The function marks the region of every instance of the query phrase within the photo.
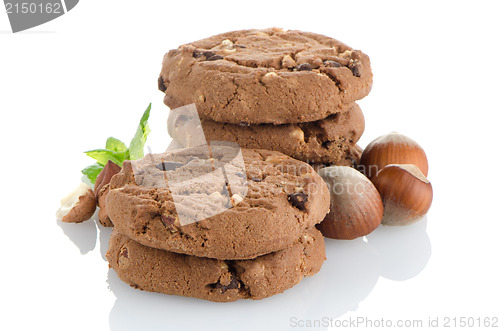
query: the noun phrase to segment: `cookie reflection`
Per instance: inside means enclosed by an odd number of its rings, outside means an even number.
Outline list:
[[[367,298],[375,286],[379,278],[380,272],[380,256],[376,249],[370,244],[364,241],[362,237],[354,240],[341,240],[325,239],[327,260],[324,265],[323,270],[318,274],[324,281],[321,298],[315,301],[313,310],[316,314],[312,318],[319,319],[326,317],[335,319],[350,311],[356,311],[360,302]]]
[[[120,280],[114,270],[110,269],[108,275],[109,288],[117,298],[110,313],[109,321],[111,330],[127,330],[169,328],[182,329],[205,329],[207,325],[217,325],[222,330],[234,330],[234,325],[238,325],[239,330],[269,329],[274,330],[288,329],[292,319],[315,319],[325,317],[336,318],[349,311],[356,310],[360,302],[366,298],[374,287],[379,277],[380,265],[377,251],[369,244],[360,239],[352,241],[327,240],[327,260],[318,274],[303,279],[299,284],[283,293],[259,301],[241,300],[230,303],[216,303],[192,298],[166,295],[141,291],[133,288]]]
[[[106,254],[108,250],[110,236],[113,229],[112,227],[105,227],[98,223],[97,226],[99,230],[99,236],[100,254],[103,260],[107,262]]]

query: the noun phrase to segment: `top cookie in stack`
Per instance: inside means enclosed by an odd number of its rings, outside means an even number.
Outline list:
[[[165,92],[164,103],[172,109],[189,104],[195,103],[202,119],[208,119],[218,122],[247,125],[268,123],[277,124],[309,122],[324,119],[329,115],[347,110],[345,106],[366,96],[371,89],[372,75],[368,56],[334,39],[319,34],[297,31],[285,31],[275,28],[263,30],[246,30],[229,32],[181,46],[177,49],[169,51],[164,57],[163,66],[159,79],[159,89]]]
[[[372,73],[368,56],[332,38],[308,32],[273,28],[262,30],[244,30],[225,33],[184,45],[165,54],[158,88],[165,93],[164,103],[172,109],[191,104],[196,105],[206,141],[217,140],[234,141],[242,147],[276,150],[309,163],[338,164],[357,160],[360,151],[355,145],[364,130],[364,119],[360,109],[354,102],[364,97],[369,93],[372,83]],[[173,138],[185,147],[191,147],[184,135],[190,134],[186,129],[186,118],[173,111],[169,123],[169,131]]]

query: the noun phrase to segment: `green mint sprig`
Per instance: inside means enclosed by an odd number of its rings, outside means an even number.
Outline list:
[[[89,178],[92,183],[95,184],[96,179],[108,161],[110,161],[122,167],[124,160],[136,160],[144,157],[144,147],[148,136],[151,131],[148,124],[151,107],[151,103],[149,105],[141,117],[140,122],[135,134],[130,143],[128,148],[123,142],[116,138],[110,136],[106,141],[105,149],[96,149],[83,152],[88,156],[96,160],[97,162],[83,169],[82,173]]]

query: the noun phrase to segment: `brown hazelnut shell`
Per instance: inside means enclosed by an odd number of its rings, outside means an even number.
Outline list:
[[[78,202],[61,220],[62,222],[69,223],[79,223],[90,219],[93,215],[96,209],[96,199],[93,192],[90,188],[85,194],[80,196]]]
[[[353,239],[364,236],[370,233],[381,224],[383,213],[383,206],[381,198],[375,186],[362,174],[358,171],[350,167],[340,166],[334,166],[321,169],[318,173],[325,181],[329,188],[331,197],[330,204],[330,211],[322,222],[316,226],[322,233],[326,237],[334,239]]]
[[[361,156],[359,168],[367,177],[371,179],[376,176],[377,172],[390,164],[413,164],[417,166],[426,177],[428,174],[428,161],[425,152],[417,142],[401,133],[393,132],[386,135],[381,136],[372,141],[364,150]]]
[[[388,165],[378,172],[372,181],[379,192],[384,205],[384,216],[382,220],[382,224],[387,225],[408,225],[414,223],[424,216],[428,211],[432,203],[433,195],[433,190],[431,184],[418,167],[412,164],[393,164]]]

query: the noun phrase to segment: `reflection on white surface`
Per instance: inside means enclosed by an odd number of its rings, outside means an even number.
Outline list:
[[[380,227],[365,240],[361,238],[350,241],[334,240],[326,239],[326,252],[327,258],[320,272],[281,294],[260,301],[242,300],[231,303],[215,303],[197,299],[151,293],[134,289],[120,280],[114,271],[110,268],[108,275],[109,288],[117,298],[110,313],[109,322],[111,330],[166,329],[203,329],[208,325],[218,325],[220,330],[234,330],[237,325],[237,330],[278,330],[290,328],[295,321],[321,319],[325,317],[335,319],[350,311],[356,311],[360,302],[366,299],[375,286],[380,275],[392,279],[402,280],[413,277],[424,268],[430,256],[430,243],[425,231],[425,219],[421,224],[407,227]],[[107,233],[100,238],[104,239],[109,236],[109,228]]]
[[[110,291],[117,297],[109,315],[109,329],[116,331],[121,330],[205,329],[206,325],[218,325],[220,330],[234,330],[236,325],[239,330],[278,330],[290,328],[298,321],[319,320],[326,318],[336,319],[348,312],[357,310],[360,303],[367,298],[375,287],[380,276],[393,280],[401,281],[414,277],[424,269],[431,255],[431,244],[426,232],[426,219],[408,227],[380,227],[366,237],[348,241],[325,239],[327,259],[320,272],[281,294],[260,301],[242,300],[231,303],[215,303],[192,298],[165,295],[138,290],[121,281],[111,268],[108,273],[108,283]],[[99,228],[100,255],[104,260],[112,229],[103,227],[92,220],[79,224],[58,223],[70,240],[85,254],[95,248]]]
[[[357,310],[359,303],[366,298],[375,286],[379,277],[380,271],[380,258],[378,253],[370,243],[365,242],[362,238],[352,240],[337,240],[325,239],[327,260],[317,278],[324,278],[323,290],[323,294],[320,301],[314,303],[314,312],[319,316],[326,316],[334,318],[340,317],[347,312]]]
[[[100,252],[100,254],[103,260],[107,262],[106,254],[109,246],[109,240],[111,233],[113,229],[112,227],[106,227],[102,226],[98,221],[99,234]]]
[[[381,276],[391,280],[402,281],[412,278],[419,274],[426,267],[431,255],[431,244],[426,232],[427,217],[414,224],[409,226],[382,226],[376,229],[374,232],[367,236],[367,240],[378,250],[381,258]]]
[[[91,220],[81,223],[65,223],[58,220],[56,221],[58,226],[62,229],[64,233],[79,249],[82,255],[86,254],[94,249],[96,245],[97,237],[97,230],[95,222],[91,218]]]

